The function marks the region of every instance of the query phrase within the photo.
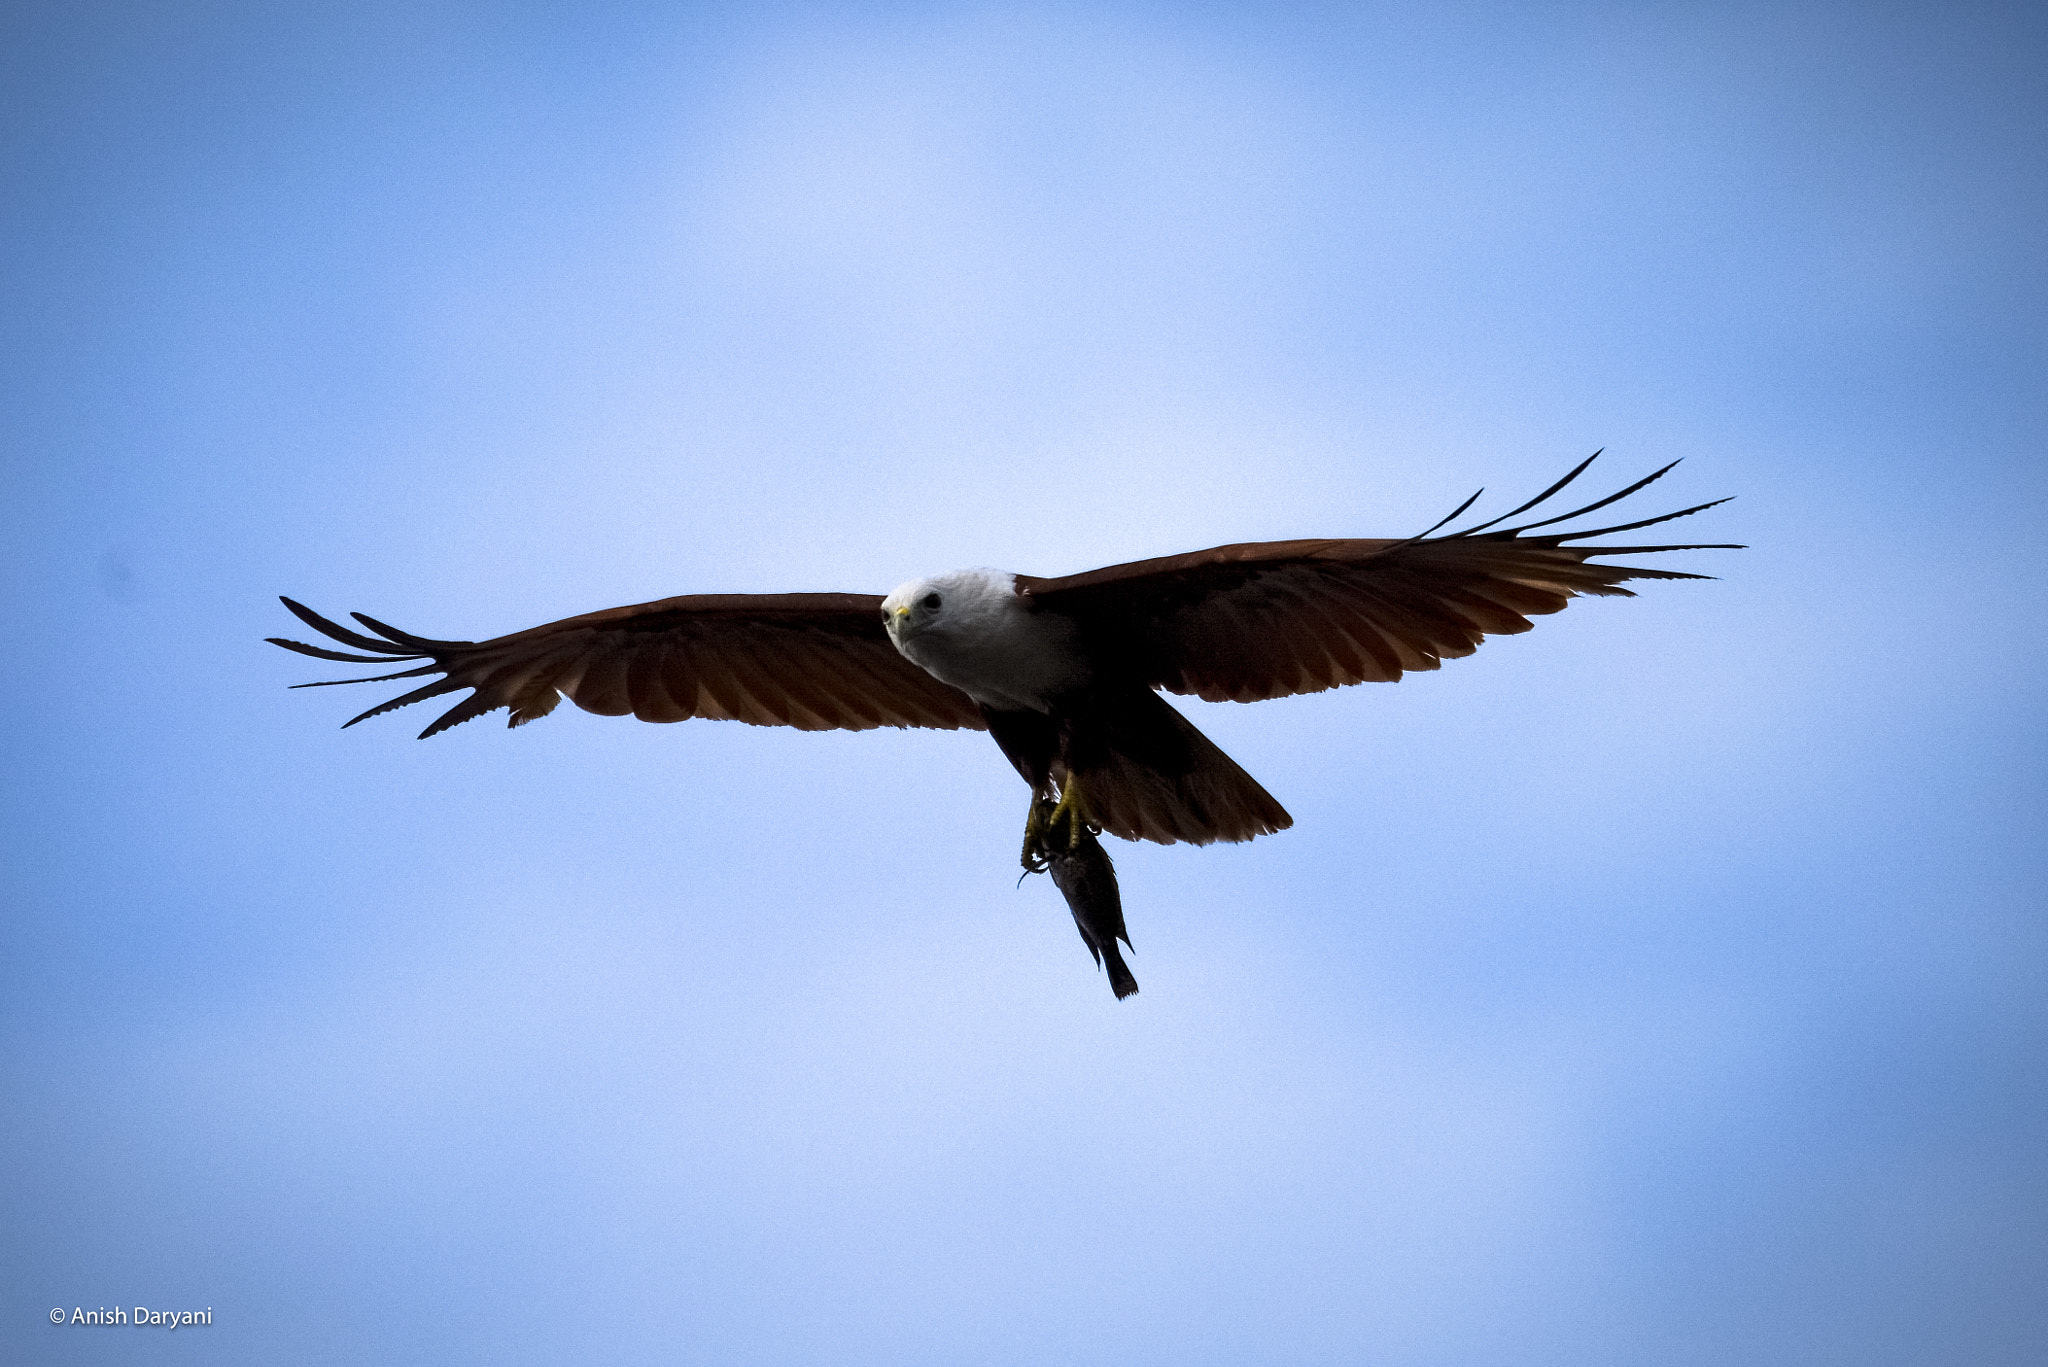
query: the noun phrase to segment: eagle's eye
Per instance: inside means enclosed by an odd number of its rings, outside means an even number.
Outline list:
[[[880,613],[881,620],[886,627],[890,620],[890,612],[886,609],[882,609]]]
[[[941,599],[939,593],[933,592],[927,594],[922,600],[922,605],[928,610],[935,611],[941,606]]]

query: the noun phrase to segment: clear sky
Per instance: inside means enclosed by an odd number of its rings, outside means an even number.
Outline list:
[[[2048,942],[2043,893],[2048,24],[2037,5],[384,5],[17,4],[0,20],[0,579],[12,697],[0,726],[5,1118],[0,1358],[42,1363],[715,1363],[2032,1364],[2048,1358]],[[1753,548],[1668,558],[1721,579],[1583,603],[1430,676],[1253,706],[1183,706],[1295,814],[1295,829],[1242,847],[1116,847],[1142,995],[1115,1003],[1046,879],[1015,885],[1025,791],[986,736],[646,725],[567,710],[514,733],[492,717],[418,744],[419,711],[336,729],[380,694],[284,687],[338,674],[260,643],[295,630],[274,595],[466,639],[685,591],[864,590],[967,564],[1049,574],[1236,540],[1415,533],[1482,484],[1500,512],[1600,446],[1609,488],[1682,456],[1643,512],[1738,494],[1684,532]],[[51,1326],[50,1310],[212,1308],[191,1330]]]

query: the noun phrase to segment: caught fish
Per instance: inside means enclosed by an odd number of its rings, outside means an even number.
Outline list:
[[[1082,827],[1071,851],[1047,853],[1048,872],[1068,904],[1081,937],[1100,967],[1106,967],[1113,993],[1119,1001],[1137,992],[1139,987],[1117,948],[1118,939],[1130,946],[1121,906],[1120,894],[1112,861],[1094,833]]]

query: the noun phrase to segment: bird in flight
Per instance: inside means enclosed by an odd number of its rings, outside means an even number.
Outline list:
[[[1574,545],[1698,513],[1726,499],[1595,530],[1546,531],[1634,495],[1673,466],[1572,512],[1500,529],[1560,493],[1591,465],[1598,451],[1537,497],[1484,523],[1444,533],[1480,497],[1477,493],[1425,533],[1402,539],[1324,539],[1237,544],[1051,578],[972,568],[908,582],[885,597],[847,593],[682,596],[594,612],[480,642],[423,638],[353,613],[370,635],[339,625],[287,597],[280,601],[306,625],[360,654],[274,637],[269,642],[307,656],[350,663],[427,662],[398,672],[299,687],[443,676],[365,711],[344,725],[466,688],[469,696],[431,722],[420,739],[502,707],[514,727],[545,717],[564,697],[590,712],[666,723],[704,717],[811,730],[898,727],[987,730],[1031,790],[1021,859],[1027,872],[1049,872],[1118,999],[1138,990],[1116,944],[1129,946],[1113,867],[1097,835],[1169,844],[1244,841],[1288,828],[1293,818],[1263,787],[1165,701],[1160,690],[1215,701],[1250,702],[1399,677],[1472,653],[1486,635],[1520,633],[1579,594],[1633,596],[1623,581],[1710,576],[1594,562],[1592,557],[1740,547],[1732,545]]]

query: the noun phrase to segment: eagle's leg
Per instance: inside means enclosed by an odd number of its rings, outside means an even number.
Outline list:
[[[1061,781],[1058,801],[1035,794],[1028,815],[1022,855],[1023,866],[1029,873],[1045,872],[1053,858],[1073,853],[1080,848],[1084,839],[1100,829],[1089,819],[1086,803],[1076,778],[1070,773]]]
[[[1049,868],[1050,858],[1045,845],[1047,823],[1055,806],[1051,798],[1034,795],[1028,811],[1022,851],[1022,864],[1027,873],[1044,873]]]

